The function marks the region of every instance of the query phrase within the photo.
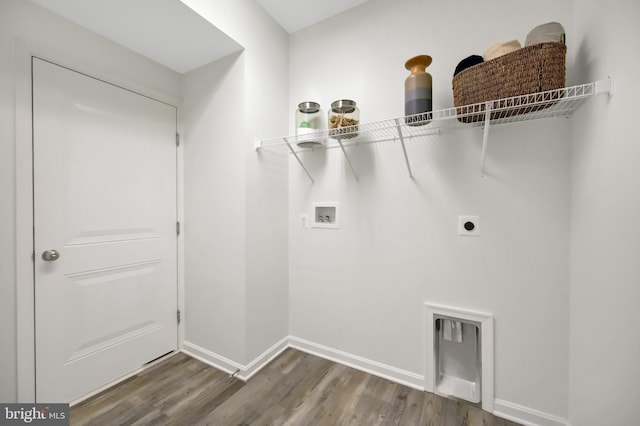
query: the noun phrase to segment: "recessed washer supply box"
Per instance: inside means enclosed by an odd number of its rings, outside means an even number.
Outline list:
[[[333,228],[335,229],[339,228],[339,204],[336,202],[317,202],[313,204],[313,212],[312,227],[317,228]]]

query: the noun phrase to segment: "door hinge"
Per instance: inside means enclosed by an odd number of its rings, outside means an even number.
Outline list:
[[[180,146],[180,139],[181,141],[180,135],[179,133],[176,133],[176,146]]]
[[[181,322],[181,311],[179,310],[177,310],[177,323],[180,324]]]
[[[178,236],[180,235],[181,227],[179,220],[177,223],[176,221],[176,232]]]
[[[35,262],[35,252],[32,252],[32,257],[31,255],[32,261],[33,262]]]

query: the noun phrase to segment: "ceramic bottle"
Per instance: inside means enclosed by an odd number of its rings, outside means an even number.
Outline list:
[[[405,116],[411,116],[404,119],[408,125],[418,126],[427,124],[430,120],[430,114],[426,114],[432,112],[432,76],[426,72],[426,68],[431,64],[432,58],[427,55],[420,55],[409,59],[405,64],[405,68],[412,73],[405,79]]]

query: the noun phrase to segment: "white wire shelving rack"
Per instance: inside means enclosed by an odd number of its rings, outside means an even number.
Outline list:
[[[474,127],[483,127],[483,141],[480,170],[484,175],[489,132],[490,126],[517,122],[556,117],[569,117],[590,97],[601,94],[613,95],[613,78],[609,78],[595,82],[548,91],[501,99],[463,106],[437,110],[427,113],[367,123],[336,129],[325,130],[299,136],[294,135],[276,138],[256,140],[255,146],[256,150],[280,146],[286,146],[312,182],[313,178],[305,166],[299,154],[303,152],[318,149],[340,148],[356,180],[358,175],[349,158],[346,147],[362,144],[386,141],[399,141],[410,178],[414,178],[405,142],[409,139],[425,136],[437,135],[441,133]],[[324,144],[309,148],[298,148],[298,143],[311,139],[324,140]]]

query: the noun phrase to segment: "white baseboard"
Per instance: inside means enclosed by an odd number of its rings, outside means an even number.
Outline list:
[[[238,370],[242,370],[243,366],[223,356],[217,354],[190,342],[184,341],[182,345],[182,352],[229,374],[233,374]]]
[[[494,404],[494,415],[528,426],[570,426],[568,420],[560,417],[520,405],[503,400],[495,399]]]
[[[380,363],[355,355],[331,348],[302,339],[291,336],[289,338],[289,346],[307,353],[311,354],[345,365],[409,387],[424,391],[424,376],[413,373]]]
[[[425,376],[421,375],[387,365],[349,353],[299,338],[292,336],[287,336],[264,352],[247,365],[243,365],[185,340],[181,351],[229,374],[236,373],[236,377],[244,381],[248,380],[287,348],[292,348],[339,363],[349,367],[413,388],[424,391]],[[493,414],[500,417],[528,426],[571,426],[566,419],[504,400],[495,399]]]
[[[241,376],[245,381],[250,379],[254,375],[259,372],[262,368],[268,364],[290,346],[289,343],[290,337],[285,337],[257,357],[243,369],[241,369]]]
[[[203,362],[229,374],[233,374],[241,380],[246,381],[270,362],[282,352],[289,347],[288,342],[290,337],[285,337],[257,357],[247,365],[243,365],[199,346],[190,342],[184,340],[181,351]]]

